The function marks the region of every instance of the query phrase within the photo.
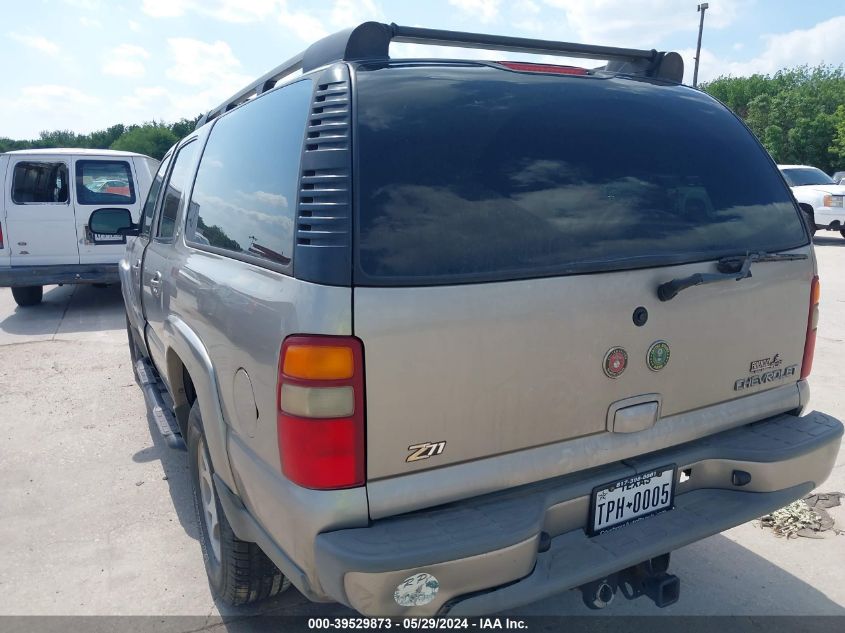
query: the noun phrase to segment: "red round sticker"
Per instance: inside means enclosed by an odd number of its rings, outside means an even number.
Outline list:
[[[627,352],[622,347],[614,347],[607,352],[604,359],[604,371],[607,376],[611,378],[616,378],[623,373],[627,366],[628,358]]]

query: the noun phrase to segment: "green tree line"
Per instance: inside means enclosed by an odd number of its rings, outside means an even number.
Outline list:
[[[702,89],[723,102],[738,114],[758,137],[777,162],[815,165],[828,173],[845,169],[845,71],[842,66],[819,65],[815,67],[803,66],[779,71],[773,75],[756,74],[749,77],[722,77],[702,85]],[[37,139],[29,140],[0,139],[0,152],[16,149],[62,147],[108,148],[139,152],[160,159],[170,146],[194,129],[196,119],[183,119],[173,124],[153,121],[140,125],[126,126],[119,124],[87,134],[77,134],[68,130],[42,132]]]
[[[171,146],[194,129],[197,119],[183,119],[177,122],[168,124],[163,122],[153,121],[138,125],[128,125],[118,124],[86,134],[78,134],[69,130],[42,131],[37,139],[27,140],[15,140],[0,136],[0,152],[15,150],[66,147],[100,149],[112,149],[142,153],[160,160]]]
[[[755,74],[749,77],[722,77],[701,86],[704,91],[721,100],[742,118],[778,163],[813,165],[828,173],[845,169],[845,71],[842,66],[819,65],[815,67],[804,66],[780,71],[772,75]]]

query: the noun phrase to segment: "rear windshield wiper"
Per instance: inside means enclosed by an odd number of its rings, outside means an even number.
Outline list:
[[[720,273],[696,273],[687,277],[674,279],[659,285],[657,289],[658,298],[663,302],[671,300],[682,290],[699,285],[731,280],[738,281],[752,276],[750,268],[752,263],[759,262],[803,260],[809,257],[805,254],[792,254],[756,252],[740,256],[723,257],[718,262],[717,267]]]

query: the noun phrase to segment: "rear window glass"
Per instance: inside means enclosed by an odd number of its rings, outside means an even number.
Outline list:
[[[12,185],[12,199],[14,203],[20,205],[27,204],[68,203],[68,172],[67,165],[63,162],[23,161],[15,164]]]
[[[359,69],[357,107],[358,178],[356,282],[363,285],[428,284],[509,279],[698,261],[754,250],[781,250],[800,246],[808,240],[787,188],[756,140],[728,110],[702,93],[680,86],[665,86],[628,79],[573,78],[511,72],[488,67],[397,67]]]
[[[91,205],[112,204],[133,204],[135,200],[135,190],[128,161],[78,160],[76,164],[76,180],[77,200],[79,204]]]

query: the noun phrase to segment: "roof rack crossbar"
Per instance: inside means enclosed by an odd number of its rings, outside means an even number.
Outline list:
[[[305,73],[334,62],[372,59],[377,60],[389,59],[389,44],[396,42],[495,50],[603,60],[609,60],[604,69],[632,74],[665,79],[680,83],[683,77],[683,60],[677,53],[593,45],[526,38],[411,27],[373,22],[365,22],[356,27],[332,34],[316,42],[304,51],[249,85],[200,118],[198,127],[241,104],[253,96],[259,95],[273,87],[277,81],[299,70]]]
[[[392,41],[410,43],[481,49],[489,49],[515,52],[622,61],[655,61],[659,51],[622,48],[516,37],[410,27],[391,24]]]

